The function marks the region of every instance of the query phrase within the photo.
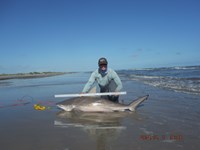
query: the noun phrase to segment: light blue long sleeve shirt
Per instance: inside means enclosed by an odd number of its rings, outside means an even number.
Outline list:
[[[108,67],[108,71],[107,73],[104,77],[99,73],[98,69],[93,72],[90,77],[88,81],[83,89],[82,93],[83,91],[83,93],[87,93],[91,88],[96,81],[98,83],[100,87],[104,87],[108,85],[112,79],[113,80],[114,80],[115,84],[116,82],[116,86],[117,86],[115,91],[111,91],[114,92],[119,92],[122,88],[122,83],[119,77],[115,71],[109,68]]]

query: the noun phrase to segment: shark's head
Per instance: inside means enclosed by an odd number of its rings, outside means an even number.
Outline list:
[[[57,106],[62,109],[66,111],[72,111],[73,108],[74,110],[74,105],[66,105],[58,104]]]

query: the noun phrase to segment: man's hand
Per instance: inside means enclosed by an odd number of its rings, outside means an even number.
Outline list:
[[[85,92],[81,92],[80,95],[81,98],[83,93],[84,95],[85,93]]]
[[[118,97],[120,95],[118,94],[117,93],[120,91],[115,91],[116,93],[117,94],[113,94],[113,96]]]

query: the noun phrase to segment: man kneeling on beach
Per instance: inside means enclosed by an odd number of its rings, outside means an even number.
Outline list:
[[[91,76],[83,89],[82,93],[86,93],[90,90],[93,85],[95,81],[97,82],[100,88],[100,92],[102,93],[107,92],[120,92],[120,91],[122,88],[122,83],[119,77],[115,71],[109,68],[108,67],[108,62],[106,58],[100,58],[98,62],[98,64],[99,68],[92,73]],[[104,98],[110,100],[114,102],[118,102],[119,96],[119,95],[111,95],[106,96],[101,96]]]

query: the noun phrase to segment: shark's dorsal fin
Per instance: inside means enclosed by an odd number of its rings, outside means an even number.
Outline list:
[[[96,86],[93,86],[95,87],[91,88],[89,92],[87,93],[96,93]]]

